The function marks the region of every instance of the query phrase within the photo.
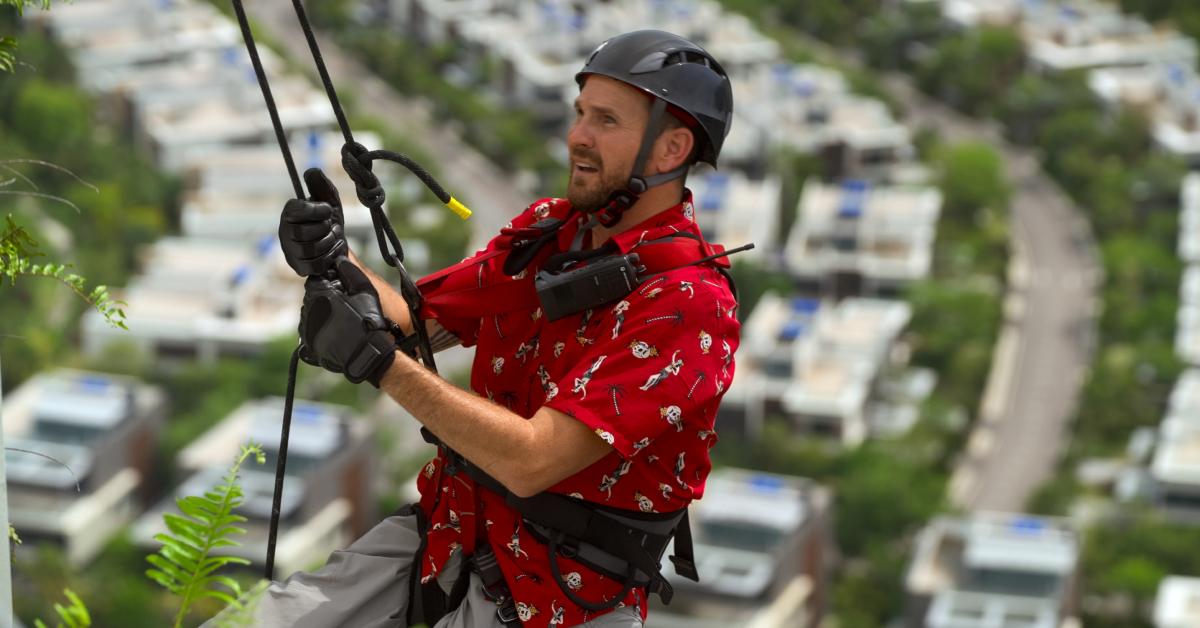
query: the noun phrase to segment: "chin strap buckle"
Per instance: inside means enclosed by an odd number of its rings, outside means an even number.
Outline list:
[[[605,205],[594,213],[598,222],[606,228],[610,228],[616,225],[621,219],[625,211],[632,207],[637,200],[639,194],[627,189],[614,191]]]

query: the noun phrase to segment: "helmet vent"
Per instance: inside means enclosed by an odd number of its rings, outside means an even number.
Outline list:
[[[710,60],[704,55],[692,51],[682,50],[674,51],[655,51],[645,56],[629,70],[629,74],[642,74],[655,72],[669,65],[677,65],[691,63],[712,67]]]

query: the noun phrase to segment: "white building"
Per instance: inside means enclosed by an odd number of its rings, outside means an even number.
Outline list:
[[[135,141],[150,150],[162,168],[177,172],[188,161],[233,144],[272,143],[273,130],[262,103],[262,96],[237,26],[213,6],[192,0],[138,1],[131,7],[125,3],[91,0],[48,13],[52,31],[72,53],[80,78],[90,90],[115,96],[121,117],[133,131]],[[283,72],[283,65],[268,50],[261,53],[284,130],[299,133],[331,127],[335,119],[325,95],[304,78]]]
[[[776,176],[753,181],[741,173],[710,172],[688,177],[687,186],[692,192],[695,220],[700,226],[706,240],[724,245],[727,250],[754,242],[756,248],[731,256],[730,262],[753,260],[760,261],[778,248],[775,240],[779,231],[782,184]]]
[[[1161,580],[1156,598],[1153,619],[1155,628],[1192,628],[1200,625],[1200,577],[1167,576]]]
[[[1012,25],[1018,22],[1021,16],[1021,2],[1017,0],[932,0],[940,4],[943,17],[947,22],[959,28],[970,29],[986,26],[999,26]],[[910,4],[918,4],[930,2],[930,0],[908,0]]]
[[[689,510],[700,583],[680,578],[669,567],[665,570],[676,592],[670,606],[652,609],[650,624],[658,628],[722,628],[733,625],[760,628],[813,628],[820,623],[826,606],[828,570],[834,550],[832,535],[832,491],[803,478],[730,468],[714,469],[707,481],[704,499],[693,503]]]
[[[302,280],[284,263],[275,236],[271,235],[252,243],[167,237],[147,249],[142,263],[143,273],[114,296],[125,302],[127,330],[113,329],[98,312],[88,312],[82,321],[84,352],[97,356],[112,344],[139,351],[153,359],[197,359],[210,362],[220,356],[254,356],[273,340],[296,333],[303,290]]]
[[[176,173],[189,163],[235,145],[271,144],[275,136],[256,80],[246,65],[235,62],[227,66],[212,68],[211,74],[198,76],[186,68],[176,68],[176,73],[163,83],[141,85],[132,95],[140,99],[132,102],[137,140],[148,148],[162,168]],[[326,95],[304,78],[294,75],[270,76],[272,92],[282,126],[288,134],[303,137],[310,132],[327,129],[334,124],[334,115]],[[161,95],[190,92],[192,96],[185,101],[170,101]],[[182,86],[196,84],[203,85],[193,91]],[[213,90],[214,85],[224,89]]]
[[[153,451],[165,416],[167,401],[162,391],[131,378],[75,371],[56,371],[37,375],[5,397],[1,413],[6,443],[5,461],[8,481],[8,506],[11,523],[24,540],[46,539],[63,545],[66,560],[77,568],[90,562],[119,529],[141,512],[146,490],[145,481],[153,471]]]
[[[1037,69],[1054,72],[1108,66],[1137,66],[1156,63],[1177,62],[1193,65],[1196,60],[1196,43],[1172,30],[1156,29],[1139,18],[1121,14],[1117,6],[1092,0],[1077,0],[1069,2],[1036,0],[1023,3],[1022,34],[1031,64]]]
[[[1179,377],[1171,393],[1167,413],[1159,427],[1156,445],[1150,462],[1149,471],[1154,500],[1171,515],[1187,520],[1197,520],[1200,513],[1200,369],[1190,368]]]
[[[283,201],[296,195],[275,144],[228,148],[196,160],[186,170],[187,191],[183,194],[181,225],[183,234],[190,237],[228,239],[245,241],[276,233]],[[311,132],[304,135],[304,142],[293,144],[293,155],[300,173],[311,167],[321,168],[339,190],[345,219],[346,234],[373,249],[375,238],[369,210],[358,201],[354,184],[340,164],[343,137],[337,132]],[[421,195],[429,193],[414,178],[405,177],[400,181],[408,185],[391,185],[386,172],[378,172],[389,198],[409,190]],[[379,148],[381,139],[373,133],[355,133],[355,140],[370,148]],[[369,249],[355,247],[364,253]]]
[[[1029,516],[993,513],[978,513],[967,519],[940,517],[931,522],[919,535],[905,578],[908,601],[905,624],[916,628],[1058,628],[1073,624],[1080,548],[1077,534],[1063,521]]]
[[[832,306],[807,298],[783,299],[770,292],[762,297],[744,326],[738,372],[725,399],[729,412],[736,408],[744,413],[744,430],[753,438],[759,436],[767,415],[776,414],[789,418],[798,432],[826,437],[851,447],[859,444],[871,433],[871,422],[878,400],[876,392],[883,376],[907,362],[907,351],[898,339],[911,318],[911,306],[901,301],[853,298]]]
[[[456,44],[461,34],[462,25],[482,19],[500,10],[506,3],[502,0],[388,0],[388,15],[391,22],[404,31],[405,35],[415,38],[428,45]]]
[[[376,523],[370,490],[373,466],[373,426],[348,408],[297,400],[294,407],[276,553],[276,574],[287,574],[322,563],[330,552],[345,546]],[[239,473],[246,500],[238,512],[250,520],[241,525],[248,533],[236,539],[242,545],[226,550],[261,565],[265,560],[284,400],[275,397],[245,403],[182,451],[176,460],[181,471],[189,476],[176,491],[137,521],[131,534],[136,542],[148,548],[158,547],[152,536],[165,531],[162,513],[176,510],[174,497],[200,494],[218,484],[242,445],[251,442],[261,445],[267,454],[267,464],[259,465],[249,459]]]
[[[829,176],[838,177],[850,175],[881,178],[891,166],[911,160],[915,154],[908,129],[895,119],[883,103],[850,93],[844,77],[827,67],[776,62],[761,64],[731,76],[734,90],[735,122],[727,140],[731,149],[729,158],[733,164],[758,168],[769,156],[772,148],[783,148],[805,154],[820,155],[826,162]]]
[[[121,68],[149,67],[159,64],[169,64],[202,52],[212,53],[226,48],[243,46],[238,27],[211,4],[189,0],[79,0],[40,15],[56,38],[69,49],[82,85],[94,91],[102,91],[111,84],[111,72],[119,72]]]
[[[916,185],[894,186],[874,186],[862,180],[848,180],[837,186],[810,180],[805,183],[798,208],[798,215],[787,241],[785,259],[792,275],[808,290],[837,298],[849,295],[896,296],[907,283],[927,277],[930,273],[937,222],[943,198],[936,188]]]
[[[1142,113],[1151,122],[1154,141],[1160,149],[1183,158],[1193,165],[1200,165],[1200,77],[1188,62],[1171,62],[1147,66],[1100,68],[1089,73],[1089,86],[1112,110],[1131,109]]]
[[[617,0],[599,3],[552,0],[524,3],[457,1],[444,4],[411,0],[393,4],[392,16],[406,32],[435,43],[456,45],[458,66],[451,79],[487,75],[489,92],[500,102],[532,112],[548,132],[555,133],[568,118],[577,91],[573,77],[593,49],[607,37],[630,30],[630,24],[674,32],[703,46],[722,63],[734,86],[735,120],[722,152],[722,162],[762,173],[773,148],[783,147],[815,154],[830,146],[840,147],[837,169],[877,175],[884,165],[913,157],[910,134],[880,102],[852,95],[840,75],[826,68],[782,62],[779,44],[756,29],[746,16],[727,11],[714,0]]]
[[[1191,173],[1185,177],[1180,194],[1181,204],[1179,227],[1178,255],[1185,264],[1185,269],[1181,283],[1175,342],[1176,353],[1186,362],[1193,365],[1200,365],[1200,173]]]

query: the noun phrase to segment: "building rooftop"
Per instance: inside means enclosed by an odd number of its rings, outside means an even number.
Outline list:
[[[1180,291],[1180,305],[1200,305],[1200,264],[1188,264],[1184,269],[1181,280]]]
[[[10,446],[36,451],[53,459],[12,450],[5,453],[9,483],[63,490],[73,489],[84,481],[92,471],[97,441],[135,415],[135,392],[146,387],[133,379],[96,373],[63,370],[39,374],[5,399],[3,419],[5,436]]]
[[[236,24],[209,4],[182,0],[137,1],[133,7],[113,1],[81,3],[50,12],[52,27],[73,53],[80,74],[89,89],[106,93],[119,90],[129,103],[134,124],[149,138],[161,167],[177,172],[189,160],[233,143],[270,142],[273,138],[269,119],[262,107],[261,94]],[[284,74],[282,64],[266,49],[262,59],[272,79],[272,90],[285,131],[330,127],[335,119],[324,95],[303,78]],[[71,16],[73,10],[80,9],[104,28],[93,27]]]
[[[58,38],[70,49],[80,77],[88,87],[95,88],[90,82],[93,75],[104,82],[104,71],[114,68],[149,65],[168,62],[202,50],[216,50],[230,46],[241,46],[240,33],[236,25],[213,6],[202,2],[175,0],[135,0],[131,2],[111,0],[94,0],[61,6],[45,14],[45,18]]]
[[[357,417],[350,408],[296,399],[292,427],[289,439],[287,475],[281,499],[281,534],[278,544],[279,573],[307,567],[348,543],[347,530],[357,511],[371,506],[362,502],[364,485],[369,467],[370,439],[374,429],[370,423]],[[233,457],[242,445],[252,441],[262,446],[268,459],[263,466],[248,461],[239,472],[245,500],[239,511],[250,520],[241,526],[247,530],[241,546],[228,551],[261,564],[265,556],[275,483],[274,479],[284,401],[281,397],[247,401],[181,451],[175,463],[191,475],[175,491],[175,496],[200,494],[219,483]],[[132,534],[139,543],[154,546],[153,535],[163,530],[162,513],[173,507],[174,499],[167,498],[138,520]]]
[[[784,409],[791,413],[800,415],[844,418],[855,417],[861,420],[862,411],[870,390],[870,383],[874,372],[866,360],[846,360],[818,353],[811,361],[798,367],[794,372],[794,379],[782,397]],[[862,440],[860,436],[854,440]]]
[[[303,287],[302,282],[284,263],[274,235],[246,244],[223,240],[169,237],[160,240],[143,253],[143,273],[116,295],[125,302],[127,330],[113,330],[97,312],[86,313],[83,322],[85,350],[95,354],[111,342],[130,342],[147,346],[166,344],[176,348],[187,347],[202,358],[213,357],[224,348],[245,352],[258,348],[278,337],[295,333]]]
[[[1188,368],[1180,376],[1172,390],[1168,405],[1170,413],[1188,416],[1197,417],[1196,421],[1200,423],[1200,368]]]
[[[1016,23],[1021,16],[1021,2],[1017,0],[940,0],[943,16],[947,21],[961,28],[974,28],[986,25],[1007,25]]]
[[[282,165],[278,147],[272,144],[226,148],[190,163],[187,173],[189,185],[182,202],[182,230],[187,236],[243,240],[276,233],[283,200],[295,195],[290,179]],[[354,184],[340,164],[340,151],[344,141],[339,133],[310,131],[292,147],[300,171],[312,167],[322,168],[341,193],[347,235],[374,243],[374,235],[369,210],[358,201]],[[413,190],[413,186],[391,185],[387,173],[380,172],[380,178],[390,197]],[[355,133],[355,140],[371,148],[380,147],[381,139],[373,133]]]
[[[798,345],[812,344],[819,316],[827,315],[820,300],[800,297],[786,298],[774,292],[766,292],[758,301],[742,329],[742,336],[739,355],[747,359],[740,361],[735,376],[735,382],[741,373],[748,373],[753,369],[768,369],[768,375],[779,377],[790,377],[793,361],[809,351]],[[772,367],[772,362],[780,363],[777,369]]]
[[[776,585],[777,567],[785,561],[800,560],[796,553],[803,537],[813,529],[815,518],[823,517],[829,506],[829,491],[804,478],[732,468],[722,468],[713,470],[706,485],[704,498],[691,506],[692,527],[695,534],[697,569],[704,576],[700,584],[684,583],[672,575],[679,586],[739,600],[759,600],[767,590]]]
[[[255,442],[271,453],[278,450],[284,403],[282,398],[267,398],[246,402],[211,429],[184,448],[177,457],[176,464],[182,469],[197,471],[209,467],[213,460],[219,460],[248,442]],[[298,400],[294,403],[291,433],[289,437],[289,464],[301,458],[310,462],[329,458],[344,446],[348,438],[349,425],[346,420],[350,413],[346,407]],[[305,463],[301,462],[294,470],[304,467]]]
[[[1196,44],[1188,38],[1174,31],[1153,28],[1142,19],[1121,14],[1118,7],[1092,0],[1076,0],[1069,2],[1049,2],[1034,0],[1023,3],[1022,33],[1027,45],[1027,52],[1032,62],[1048,70],[1057,71],[1094,67],[1134,65],[1176,61],[1193,65],[1196,59]]]
[[[1191,264],[1200,263],[1200,173],[1193,172],[1186,175],[1181,186],[1180,195],[1181,210],[1180,217],[1178,253],[1180,258],[1185,262]]]
[[[1192,365],[1200,365],[1200,303],[1181,301],[1176,317],[1177,323],[1175,334],[1175,346],[1176,354],[1185,362]]]
[[[1171,394],[1168,413],[1160,425],[1158,443],[1151,461],[1150,472],[1157,481],[1170,484],[1200,486],[1200,369],[1190,368],[1185,371],[1176,382]]]
[[[841,301],[832,311],[832,315],[824,319],[819,329],[821,346],[819,351],[833,355],[866,359],[877,369],[884,363],[889,349],[907,326],[912,316],[912,308],[907,302],[887,299],[859,298],[848,298]]]
[[[827,185],[810,178],[805,184],[797,210],[799,215],[789,235],[785,250],[786,260],[793,273],[806,277],[817,277],[836,272],[857,272],[869,277],[891,280],[913,280],[928,276],[932,261],[932,251],[942,199],[937,188],[922,186],[875,186],[861,180],[848,180],[839,185]]]
[[[247,82],[234,98],[229,93],[217,97],[195,100],[168,107],[157,107],[141,113],[139,120],[148,137],[152,140],[160,165],[167,170],[178,171],[193,160],[223,149],[232,144],[260,142],[268,143],[274,138],[270,119],[262,107],[256,85]],[[330,127],[335,119],[326,96],[303,78],[287,75],[272,77],[271,85],[281,124],[287,133]]]
[[[1148,71],[1145,66],[1126,67],[1100,67],[1088,73],[1088,83],[1090,88],[1100,99],[1113,106],[1143,108],[1152,107],[1164,97],[1163,74],[1159,65],[1154,71]],[[1180,64],[1170,64],[1175,67]]]
[[[778,230],[782,183],[776,176],[753,181],[739,172],[730,173],[710,171],[702,175],[689,177],[687,184],[692,191],[695,219],[709,241],[721,244],[730,249],[752,243],[756,245],[755,249],[736,254],[730,261],[761,260],[776,248],[774,242]]]
[[[1200,158],[1200,77],[1188,61],[1170,61],[1144,66],[1100,68],[1089,73],[1089,86],[1101,99],[1113,106],[1133,108],[1144,113],[1150,121],[1152,134],[1159,147],[1168,152],[1195,160]]]
[[[894,362],[893,347],[911,318],[911,306],[901,301],[850,297],[833,306],[810,298],[784,298],[771,291],[762,296],[743,327],[742,357],[727,399],[749,409],[769,399],[782,402],[783,409],[806,425],[810,422],[840,422],[838,429],[842,440],[855,445],[866,437],[865,406],[872,393],[874,383],[886,365]]]
[[[1167,576],[1160,581],[1154,609],[1154,628],[1191,628],[1200,624],[1200,578],[1179,576]]]
[[[921,624],[934,628],[1056,628],[1064,618],[1059,616],[1079,559],[1079,543],[1077,535],[1064,521],[1018,514],[977,513],[968,519],[940,517],[932,521],[918,536],[914,553],[906,575],[906,587],[910,594],[931,600]]]
[[[806,480],[762,472],[729,468],[720,468],[711,473],[706,483],[704,499],[697,502],[694,508],[696,517],[703,521],[742,521],[754,523],[784,533],[799,529],[805,522],[810,510],[805,498],[810,487]]]
[[[1,411],[8,450],[4,453],[7,472],[9,512],[13,524],[29,536],[52,540],[63,546],[65,556],[75,567],[88,563],[140,508],[137,490],[150,470],[148,454],[165,414],[166,400],[163,391],[131,377],[67,370],[57,370],[39,373],[6,396]]]

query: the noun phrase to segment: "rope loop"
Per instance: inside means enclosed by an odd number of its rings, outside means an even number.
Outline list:
[[[366,207],[371,208],[381,207],[386,199],[386,194],[381,183],[376,175],[371,171],[372,158],[365,146],[357,142],[347,142],[342,149],[342,166],[355,184],[357,197]]]

